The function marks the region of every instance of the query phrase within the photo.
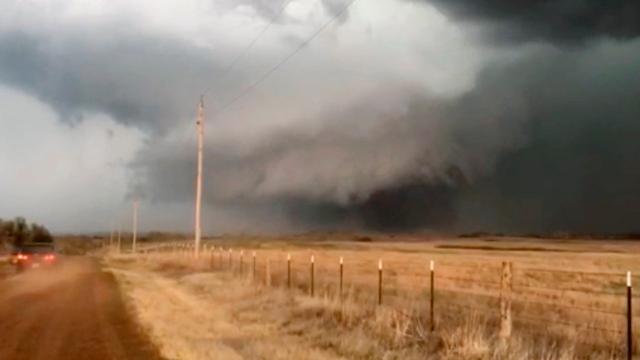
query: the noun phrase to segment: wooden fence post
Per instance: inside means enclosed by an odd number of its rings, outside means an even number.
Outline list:
[[[253,251],[252,256],[252,277],[255,282],[256,276],[256,253],[257,252]]]
[[[271,285],[271,273],[270,260],[268,257],[266,260],[265,279],[265,285],[268,287],[272,286]]]
[[[378,266],[378,305],[382,305],[382,270],[383,268],[381,259],[379,259]]]
[[[633,318],[632,307],[632,284],[631,273],[629,270],[627,273],[627,359],[631,360],[633,356],[633,326],[632,322]]]
[[[313,297],[314,295],[314,255],[311,255],[310,262],[310,296]]]
[[[430,328],[431,332],[433,332],[435,328],[434,313],[434,307],[435,287],[434,289],[435,276],[434,271],[435,265],[433,260],[431,260],[430,263]]]
[[[287,288],[290,289],[291,287],[291,255],[289,252],[287,255]]]
[[[511,336],[512,328],[511,306],[512,290],[512,262],[503,262],[502,265],[501,286],[500,297],[500,327],[499,338],[506,339]]]
[[[344,270],[343,257],[341,256],[339,260],[339,292],[340,302],[344,301],[343,300],[343,278]]]
[[[231,272],[233,270],[232,257],[232,250],[233,249],[229,248],[228,253],[228,268]]]
[[[243,266],[244,260],[243,262],[244,254],[244,250],[241,250],[240,255],[240,269],[239,269],[241,277],[243,274]]]

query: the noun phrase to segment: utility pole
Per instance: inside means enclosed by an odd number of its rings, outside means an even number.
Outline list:
[[[118,227],[117,242],[117,253],[120,254],[121,252],[121,238],[122,226],[120,226]]]
[[[136,252],[137,230],[138,222],[137,216],[138,218],[138,199],[134,199],[133,204],[133,228],[132,249],[132,253]]]
[[[202,186],[203,155],[204,121],[204,107],[203,96],[201,96],[198,108],[197,119],[196,123],[197,129],[197,169],[196,188],[195,211],[195,257],[198,258],[199,254],[201,238],[201,208]]]

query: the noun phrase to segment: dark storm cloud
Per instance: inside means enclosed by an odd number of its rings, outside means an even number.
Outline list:
[[[268,204],[308,227],[357,226],[383,230],[413,229],[426,227],[449,228],[455,225],[455,193],[466,183],[491,173],[500,154],[522,145],[522,136],[518,133],[522,123],[507,114],[518,113],[519,102],[510,102],[510,94],[503,94],[501,105],[469,117],[454,111],[457,107],[448,100],[424,96],[424,90],[410,87],[388,86],[344,109],[329,111],[318,118],[263,137],[255,143],[242,142],[220,143],[208,147],[206,158],[207,199],[210,204],[268,208]],[[193,196],[193,145],[179,149],[176,143],[160,141],[141,154],[136,169],[158,201],[179,201]],[[471,139],[474,134],[480,137],[476,142]]]
[[[201,74],[215,74],[220,72],[219,60],[208,50],[186,45],[182,41],[113,28],[116,24],[109,24],[77,32],[73,29],[61,27],[56,33],[44,33],[40,31],[15,30],[0,33],[0,81],[34,95],[52,106],[61,116],[63,120],[74,122],[82,119],[84,113],[105,113],[121,122],[154,131],[164,131],[180,120],[193,113],[193,108],[187,108],[185,104],[192,104],[207,81]]]
[[[389,88],[348,109],[328,113],[320,120],[321,130],[301,127],[264,138],[254,147],[213,149],[208,154],[207,192],[211,203],[240,204],[249,208],[257,203],[265,210],[268,204],[308,227],[353,226],[384,230],[428,228],[456,231],[477,230],[525,232],[628,232],[640,230],[637,220],[640,215],[640,168],[637,164],[640,143],[640,41],[627,44],[606,44],[583,50],[538,49],[516,61],[494,63],[480,73],[474,89],[455,99],[434,98],[416,90]],[[192,196],[192,151],[190,147],[182,154],[148,153],[142,162],[157,195],[173,200]],[[176,147],[168,144],[165,150],[169,153]]]
[[[460,195],[463,213],[461,217],[477,228],[541,231],[618,232],[640,231],[637,219],[640,214],[640,169],[637,158],[640,153],[640,101],[640,40],[626,45],[612,44],[584,51],[562,51],[548,50],[511,65],[487,69],[479,79],[478,88],[469,96],[477,102],[496,103],[495,94],[510,92],[527,107],[527,145],[505,154],[498,163],[494,174],[474,184]]]
[[[163,132],[174,127],[177,122],[194,116],[195,100],[204,89],[211,89],[210,98],[225,99],[247,80],[243,71],[233,71],[233,78],[225,82],[224,91],[216,86],[210,87],[228,67],[231,60],[241,50],[230,45],[217,45],[213,47],[199,47],[180,38],[163,35],[135,27],[133,19],[125,17],[119,20],[103,21],[90,25],[55,24],[53,31],[49,25],[11,26],[0,32],[0,82],[34,95],[54,108],[65,122],[74,123],[81,122],[86,113],[105,113],[120,122],[154,132]],[[265,18],[275,18],[289,1],[269,1],[247,0],[240,3],[254,8]],[[261,64],[264,60],[255,55],[243,62],[245,68]],[[327,0],[325,6],[332,10],[339,2]],[[240,4],[235,1],[228,6],[236,7]]]
[[[563,43],[580,43],[591,38],[604,36],[619,39],[631,39],[640,35],[640,2],[636,0],[615,0],[611,1],[591,0],[539,0],[526,2],[503,0],[411,0],[433,4],[446,15],[464,21],[490,23],[489,33],[496,39],[500,41],[515,42],[531,40],[539,40]]]
[[[351,216],[355,216],[368,227],[378,229],[399,229],[432,228],[457,231],[501,231],[543,233],[561,232],[606,233],[640,232],[640,168],[637,157],[640,149],[640,40],[627,44],[605,44],[581,51],[539,50],[514,62],[493,64],[479,74],[475,88],[457,99],[440,101],[438,111],[420,111],[414,106],[407,116],[416,125],[433,116],[441,117],[436,137],[447,142],[447,147],[433,148],[426,139],[422,147],[426,152],[455,148],[454,156],[448,157],[439,170],[443,176],[436,179],[422,176],[421,171],[409,171],[390,186],[383,186],[358,201],[343,208]],[[435,99],[423,99],[417,103],[433,102]],[[410,125],[421,134],[420,126]]]
[[[507,2],[431,1],[454,18],[484,22],[501,41],[541,40],[574,45],[521,47],[511,60],[497,60],[480,71],[472,89],[454,98],[433,97],[421,84],[391,83],[386,78],[373,90],[349,102],[338,99],[347,96],[348,82],[328,86],[331,96],[314,89],[328,73],[309,71],[299,97],[283,92],[275,82],[262,90],[286,99],[284,107],[273,110],[256,101],[244,116],[229,117],[229,121],[252,119],[235,134],[220,117],[214,135],[209,135],[205,155],[205,196],[209,206],[232,208],[246,224],[283,212],[299,228],[366,228],[384,230],[442,229],[446,230],[620,232],[639,231],[640,205],[640,170],[636,158],[640,151],[640,40],[632,40],[638,33],[638,3],[612,1],[605,6],[587,1],[534,2],[526,12]],[[16,87],[47,102],[67,121],[78,121],[87,112],[106,113],[121,122],[147,130],[149,138],[133,163],[132,191],[159,202],[182,204],[192,200],[195,168],[195,144],[178,136],[183,127],[177,121],[191,118],[198,94],[227,64],[217,51],[202,48],[171,37],[150,34],[116,23],[77,28],[60,26],[54,32],[43,29],[18,29],[0,33],[0,82]],[[282,7],[283,1],[242,1],[267,19]],[[308,115],[304,105],[322,99],[326,110],[319,115]],[[328,14],[337,14],[341,1],[323,1]],[[284,125],[278,121],[286,106],[296,118]],[[258,124],[271,121],[276,125],[256,130]],[[324,60],[320,60],[308,68],[318,70]],[[263,61],[258,54],[251,57],[258,65]],[[210,97],[228,98],[230,91]]]

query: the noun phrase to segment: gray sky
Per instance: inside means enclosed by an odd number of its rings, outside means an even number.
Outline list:
[[[598,1],[534,3],[530,11],[493,1],[387,0],[359,1],[284,66],[222,113],[217,111],[293,50],[348,3],[342,0],[184,0],[179,7],[172,1],[80,0],[8,0],[0,4],[0,134],[0,217],[23,215],[59,231],[95,231],[117,226],[130,227],[130,198],[142,197],[140,224],[145,229],[190,231],[193,221],[193,187],[195,175],[195,110],[200,93],[209,88],[206,98],[205,227],[208,232],[249,231],[299,231],[316,229],[552,231],[640,232],[640,170],[633,155],[640,153],[640,104],[640,51],[638,5],[631,0],[603,8]],[[252,49],[228,72],[229,65],[285,7]]]

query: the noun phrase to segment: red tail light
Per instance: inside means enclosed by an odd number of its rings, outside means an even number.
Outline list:
[[[20,260],[27,260],[28,258],[28,256],[23,254],[18,254],[17,259]]]
[[[55,255],[51,254],[47,254],[49,255],[45,255],[45,260],[51,261],[55,259]]]

